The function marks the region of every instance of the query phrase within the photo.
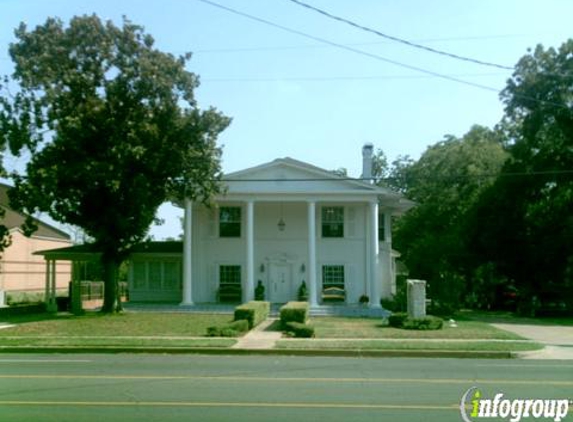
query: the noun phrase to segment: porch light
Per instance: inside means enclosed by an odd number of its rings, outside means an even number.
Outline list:
[[[303,264],[302,264],[300,269],[301,273],[304,273],[306,269],[304,262]]]
[[[280,231],[284,231],[285,230],[286,224],[284,221],[282,217],[279,219],[278,226],[278,227]]]
[[[260,272],[263,273],[264,273],[265,269],[265,268],[264,264],[261,264],[260,267]]]

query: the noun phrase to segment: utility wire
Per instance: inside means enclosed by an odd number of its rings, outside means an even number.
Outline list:
[[[334,15],[326,11],[299,0],[287,0],[297,5],[320,14],[326,17],[349,25],[356,28],[379,36],[411,47],[421,49],[433,53],[445,56],[451,58],[481,65],[493,67],[506,70],[514,70],[513,67],[492,63],[454,54],[415,43],[407,40],[383,33],[377,30],[364,26],[352,21],[339,16]]]
[[[291,33],[345,50],[391,64],[411,70],[423,73],[439,78],[485,90],[498,93],[499,89],[461,79],[400,62],[375,54],[362,50],[338,43],[294,29],[272,22],[267,20],[220,4],[210,0],[196,0],[198,1],[226,11],[282,30]]]

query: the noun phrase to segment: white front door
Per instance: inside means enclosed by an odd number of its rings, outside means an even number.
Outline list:
[[[269,279],[270,299],[272,303],[285,303],[293,299],[291,293],[292,288],[291,265],[286,263],[270,263]]]

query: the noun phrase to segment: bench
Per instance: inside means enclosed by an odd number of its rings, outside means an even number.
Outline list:
[[[230,284],[225,285],[220,285],[217,294],[217,302],[240,303],[242,300],[242,289],[240,285]]]
[[[346,293],[344,289],[339,287],[329,287],[322,290],[322,302],[344,302],[346,298]]]

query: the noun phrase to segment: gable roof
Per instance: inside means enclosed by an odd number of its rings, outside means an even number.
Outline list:
[[[10,206],[7,192],[11,187],[0,182],[0,207],[5,210],[5,214],[3,218],[0,219],[0,223],[6,226],[10,230],[18,230],[24,223],[27,217],[27,215],[14,210]],[[51,225],[33,217],[32,218],[38,226],[38,230],[33,233],[33,236],[59,239],[66,240],[70,240],[70,235],[63,231]]]
[[[374,198],[378,198],[379,202],[383,205],[401,212],[405,211],[413,206],[412,202],[405,199],[402,195],[387,188],[370,183],[370,181],[343,176],[302,161],[296,160],[289,157],[274,159],[273,161],[225,175],[223,179],[227,188],[227,195],[244,194],[262,195],[267,194],[307,194],[326,195],[330,194],[341,195],[349,195]]]

